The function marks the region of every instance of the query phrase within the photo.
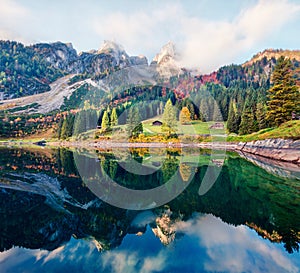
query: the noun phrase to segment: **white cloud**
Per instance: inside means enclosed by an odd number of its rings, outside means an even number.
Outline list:
[[[0,39],[12,39],[27,43],[32,42],[64,40],[73,42],[75,47],[79,45],[79,50],[86,50],[97,47],[104,40],[114,40],[123,45],[129,54],[144,54],[151,59],[167,41],[174,41],[180,52],[183,66],[200,68],[202,72],[209,72],[223,65],[239,61],[244,61],[253,54],[267,47],[278,47],[272,41],[282,42],[277,38],[282,36],[287,41],[281,43],[287,45],[291,43],[296,44],[299,39],[296,32],[297,28],[291,29],[291,36],[281,34],[289,32],[286,25],[292,22],[299,26],[300,10],[300,5],[298,1],[278,0],[267,0],[249,1],[249,5],[242,5],[235,9],[233,2],[223,6],[215,1],[203,1],[195,4],[195,12],[191,11],[193,6],[193,1],[168,1],[154,2],[142,4],[136,1],[122,5],[105,3],[91,0],[87,6],[80,1],[68,2],[63,2],[58,5],[55,1],[39,4],[35,1],[26,2],[15,0],[0,0]],[[222,8],[224,16],[220,17]]]
[[[199,215],[192,219],[186,222],[179,222],[176,229],[185,233],[191,236],[195,236],[195,239],[198,240],[200,247],[205,247],[208,258],[204,263],[206,271],[219,272],[260,272],[262,268],[267,272],[277,273],[284,272],[298,272],[297,266],[290,260],[286,257],[284,252],[280,250],[273,244],[267,241],[263,241],[255,232],[244,226],[240,226],[236,227],[225,224],[219,219],[211,215],[203,216]]]
[[[7,40],[5,39],[15,40],[23,42],[27,42],[26,35],[24,35],[18,30],[21,25],[24,24],[24,20],[30,16],[30,14],[29,10],[19,4],[18,4],[13,0],[0,0],[0,39]]]
[[[116,251],[107,252],[103,254],[102,258],[102,262],[103,272],[110,272],[110,270],[113,272],[144,273],[159,272],[163,270],[166,266],[165,262],[167,257],[161,252],[158,253],[157,256],[146,256],[141,259],[141,254],[136,252],[130,252],[125,250],[121,251],[115,250]]]
[[[110,14],[104,18],[94,20],[94,27],[99,36],[108,39],[114,39],[121,43],[130,52],[136,53],[137,49],[141,51],[151,52],[154,56],[154,50],[157,52],[160,47],[169,40],[173,40],[181,51],[182,59],[182,65],[190,67],[199,67],[205,72],[211,71],[222,65],[230,63],[234,59],[239,57],[253,48],[258,47],[274,35],[290,20],[300,15],[300,5],[283,0],[277,0],[273,1],[267,0],[260,0],[257,4],[242,11],[235,18],[224,20],[210,20],[198,17],[192,17],[184,11],[184,7],[180,5],[166,5],[148,12],[134,12],[129,14],[119,13]]]
[[[108,14],[105,18],[101,17],[102,18],[95,17],[93,21],[93,27],[96,33],[104,40],[114,40],[124,45],[125,49],[130,53],[138,54],[145,52],[151,52],[153,56],[161,47],[165,43],[171,38],[175,38],[175,30],[174,28],[177,23],[176,16],[181,13],[179,5],[167,5],[162,9],[155,9],[147,13],[143,11],[126,14],[119,12]]]

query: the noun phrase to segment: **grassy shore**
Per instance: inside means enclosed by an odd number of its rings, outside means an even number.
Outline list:
[[[229,135],[227,138],[228,143],[229,142],[247,142],[257,140],[261,140],[274,138],[291,139],[295,140],[300,139],[300,120],[292,120],[294,121],[289,121],[285,123],[284,123],[277,128],[267,128],[251,134],[238,136]]]
[[[46,140],[48,146],[52,143],[56,145],[61,142],[65,145],[69,142],[71,144],[77,142],[94,143],[98,142],[99,143],[103,142],[107,143],[111,142],[120,143],[130,142],[141,143],[190,143],[194,144],[211,142],[213,140],[210,136],[210,126],[214,123],[210,122],[204,122],[196,121],[187,126],[181,126],[183,131],[178,137],[172,138],[168,137],[161,131],[161,127],[157,126],[153,126],[151,120],[147,120],[146,122],[143,122],[144,129],[144,133],[134,139],[129,140],[126,131],[125,125],[117,126],[115,130],[104,135],[95,137],[97,134],[98,130],[91,130],[76,137],[71,137],[65,140],[59,140],[55,138],[48,132],[46,134],[34,135],[23,138],[4,139],[0,139],[0,145],[4,146],[7,145],[11,146],[12,145],[28,144],[35,143],[42,140]],[[267,128],[251,134],[239,136],[240,135],[228,135],[226,141],[231,143],[238,142],[244,142],[274,138],[291,139],[295,140],[300,139],[300,120],[295,121],[290,121],[283,124],[277,128]],[[220,142],[224,142],[224,138],[220,137]],[[218,143],[218,139],[214,138],[213,141]]]

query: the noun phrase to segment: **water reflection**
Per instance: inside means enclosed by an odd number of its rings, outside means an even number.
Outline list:
[[[296,169],[281,176],[267,169],[263,169],[233,153],[228,155],[218,179],[205,195],[199,196],[198,192],[209,163],[209,150],[201,150],[202,157],[195,157],[190,150],[179,163],[178,156],[174,151],[163,157],[149,157],[146,151],[135,152],[130,155],[140,157],[140,162],[145,162],[145,167],[153,166],[157,171],[148,173],[142,181],[138,176],[123,170],[119,160],[126,164],[126,156],[122,158],[122,151],[117,154],[110,151],[98,151],[98,164],[117,182],[130,188],[149,188],[162,184],[176,172],[184,184],[193,171],[194,177],[186,190],[175,199],[164,206],[142,212],[119,209],[111,206],[96,197],[81,179],[74,163],[73,152],[66,150],[35,150],[5,149],[0,152],[0,254],[1,272],[20,272],[19,268],[26,268],[31,272],[55,272],[59,264],[59,270],[97,272],[239,272],[248,271],[285,272],[296,272],[300,266],[299,259],[300,219],[300,182]]]
[[[299,272],[300,262],[296,255],[287,256],[282,248],[256,236],[255,232],[244,226],[235,227],[224,223],[219,219],[211,215],[196,214],[187,221],[179,221],[175,223],[176,231],[181,234],[172,244],[164,248],[154,236],[149,225],[142,236],[127,235],[119,247],[110,251],[100,253],[92,240],[76,240],[72,238],[69,242],[53,251],[39,250],[31,250],[19,248],[14,248],[0,254],[0,261],[3,272],[19,272],[21,267],[25,271],[36,272],[130,272],[227,272]]]

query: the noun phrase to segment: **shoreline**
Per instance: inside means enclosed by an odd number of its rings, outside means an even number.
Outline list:
[[[300,165],[300,140],[282,139],[267,139],[265,140],[259,140],[248,142],[211,142],[191,143],[169,142],[168,143],[162,142],[123,142],[101,141],[37,141],[31,141],[16,140],[0,141],[0,146],[15,146],[34,145],[42,147],[82,148],[89,149],[99,149],[122,148],[199,148],[219,150],[226,150],[247,153],[264,157],[283,162],[291,162]]]

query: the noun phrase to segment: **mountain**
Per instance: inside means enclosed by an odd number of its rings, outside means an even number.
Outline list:
[[[112,72],[122,68],[139,65],[148,65],[148,59],[144,56],[129,56],[121,46],[111,41],[105,41],[100,49],[77,54],[71,43],[66,44],[61,42],[51,43],[41,43],[28,46],[12,41],[0,41],[0,57],[1,61],[0,66],[0,89],[1,97],[8,99],[43,93],[51,89],[50,84],[59,78],[71,74],[81,74],[82,79],[90,78],[98,80],[106,76]]]
[[[300,50],[285,50],[267,49],[266,51],[260,52],[255,55],[249,60],[240,65],[234,64],[228,65],[221,67],[216,71],[209,74],[195,76],[204,84],[208,82],[212,82],[216,84],[222,84],[228,87],[233,84],[237,81],[241,81],[246,84],[251,82],[257,85],[263,85],[266,83],[271,81],[271,74],[275,65],[280,56],[284,56],[291,59],[294,66],[294,74],[298,85],[300,86]]]
[[[54,43],[46,44],[48,43],[42,43],[36,44],[32,46],[35,52],[48,62],[51,66],[66,72],[70,72],[70,73],[74,72],[74,64],[76,67],[77,59],[78,61],[78,56],[76,51],[73,47],[71,43],[66,44],[59,42]]]
[[[26,96],[38,93],[42,93],[50,90],[49,84],[65,74],[64,72],[54,66],[49,65],[49,61],[40,54],[36,52],[32,46],[24,46],[23,44],[11,41],[0,41],[0,91],[5,99],[9,98]]]
[[[148,61],[146,57],[142,55],[136,56],[129,56],[121,45],[111,41],[105,41],[101,48],[96,52],[99,54],[104,54],[111,55],[116,62],[115,64],[120,66],[120,68],[132,65],[148,65]]]
[[[293,58],[293,76],[300,87],[300,51],[278,50],[269,49],[257,54],[250,60],[242,64],[233,64],[224,66],[208,75],[193,75],[191,71],[180,66],[180,57],[173,42],[167,43],[153,59],[149,65],[146,56],[130,56],[121,45],[111,41],[106,41],[99,49],[86,52],[77,53],[71,44],[66,44],[59,42],[47,44],[43,43],[27,46],[12,41],[0,41],[0,121],[0,137],[21,136],[57,127],[58,121],[63,120],[69,113],[73,114],[89,107],[100,112],[107,109],[117,108],[118,116],[133,104],[140,103],[139,110],[143,119],[148,119],[163,113],[163,106],[169,98],[180,108],[187,106],[192,114],[192,118],[204,121],[211,121],[218,116],[212,99],[214,99],[221,113],[223,120],[228,120],[230,104],[235,111],[235,118],[238,122],[236,133],[244,111],[249,106],[255,122],[253,130],[265,128],[266,124],[261,118],[265,115],[268,101],[267,92],[271,85],[271,76],[280,55]],[[123,119],[122,124],[126,124],[126,115],[122,115]],[[209,99],[204,93],[211,95]]]
[[[177,51],[176,50],[175,46],[172,42],[168,42],[167,44],[162,47],[160,51],[153,59],[151,63],[151,65],[157,65],[157,69],[160,75],[164,77],[170,77],[174,75],[178,75],[182,73],[182,70],[179,63],[178,58],[179,60],[179,55]]]
[[[280,56],[284,56],[290,58],[291,60],[294,59],[299,62],[300,62],[300,50],[292,50],[274,49],[267,49],[263,51],[256,54],[248,61],[243,64],[243,66],[247,66],[252,64],[265,58],[267,60],[275,59],[277,60]]]

